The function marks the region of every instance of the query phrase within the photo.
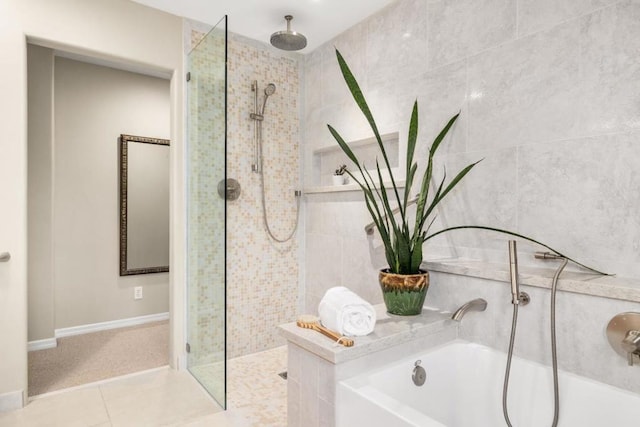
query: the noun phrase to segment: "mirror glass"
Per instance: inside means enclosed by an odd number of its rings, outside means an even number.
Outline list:
[[[120,276],[165,272],[169,271],[169,140],[128,135],[122,134],[120,138]]]

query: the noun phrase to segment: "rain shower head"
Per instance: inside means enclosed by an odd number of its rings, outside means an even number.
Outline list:
[[[291,15],[286,15],[285,19],[287,22],[287,30],[283,31],[279,31],[272,34],[270,40],[271,44],[276,48],[288,51],[295,51],[300,50],[306,47],[307,43],[306,36],[291,30],[291,21],[294,17]]]

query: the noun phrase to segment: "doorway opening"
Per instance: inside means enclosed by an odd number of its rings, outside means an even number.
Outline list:
[[[120,200],[122,151],[120,138],[122,134],[170,140],[171,100],[169,75],[141,73],[118,64],[33,44],[28,44],[28,267],[29,396],[36,395],[169,364],[169,272],[120,276],[121,207]],[[148,171],[140,174],[135,185],[151,184],[150,190],[142,193],[150,198],[166,197],[166,228],[169,221],[169,150],[159,156],[166,159],[165,184],[142,182],[146,178],[159,176]],[[153,167],[146,161],[156,157],[142,153],[140,167]],[[135,229],[135,224],[129,223],[129,230]]]

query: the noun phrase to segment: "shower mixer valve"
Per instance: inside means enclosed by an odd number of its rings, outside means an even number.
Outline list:
[[[636,330],[628,330],[626,335],[622,342],[622,347],[627,353],[627,357],[629,366],[632,366],[634,363],[634,357],[640,357],[640,331]]]
[[[625,312],[617,315],[613,317],[607,326],[606,333],[609,343],[616,352],[627,360],[629,367],[640,361],[640,313],[636,312]]]

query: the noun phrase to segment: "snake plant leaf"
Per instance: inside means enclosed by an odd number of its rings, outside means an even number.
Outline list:
[[[435,139],[431,147],[430,152],[430,157],[434,156],[441,143],[459,116],[460,112],[451,118]]]
[[[423,254],[423,244],[433,238],[446,232],[463,229],[486,230],[506,234],[538,244],[584,268],[599,274],[606,274],[565,256],[551,247],[529,237],[511,231],[485,226],[461,226],[451,227],[429,234],[437,216],[432,212],[481,160],[466,166],[447,184],[446,170],[433,196],[429,202],[430,184],[433,178],[434,156],[459,116],[460,112],[453,116],[438,134],[429,149],[427,163],[417,197],[415,224],[411,233],[409,228],[406,209],[409,204],[409,196],[417,169],[417,162],[414,162],[418,131],[418,102],[414,102],[408,133],[405,190],[404,197],[401,199],[378,128],[360,87],[340,52],[336,48],[336,54],[343,77],[356,103],[364,115],[374,134],[391,181],[389,188],[385,188],[380,165],[376,159],[376,177],[374,178],[364,164],[359,162],[356,155],[335,129],[329,125],[329,131],[345,154],[356,166],[360,174],[358,178],[348,169],[347,174],[357,183],[363,192],[365,203],[383,242],[386,260],[393,273],[411,274],[419,272]],[[387,192],[394,191],[402,221],[396,221]]]
[[[424,210],[429,192],[429,184],[431,180],[433,171],[433,159],[440,145],[459,116],[460,113],[458,113],[452,117],[434,140],[429,151],[428,162],[427,168],[426,168],[421,185],[420,194],[421,196],[418,202],[418,206],[416,220],[416,227],[425,225],[423,219],[426,215]]]
[[[375,121],[357,81],[354,76],[340,52],[336,48],[336,54],[341,72],[346,83],[356,103],[364,115],[374,133],[379,145],[382,145],[382,140]]]
[[[569,257],[547,245],[539,241],[524,235],[507,230],[486,226],[463,225],[465,226],[461,226],[449,227],[429,235],[425,237],[424,241],[429,240],[441,234],[451,231],[465,229],[472,229],[492,231],[516,237],[539,245],[562,257],[563,257],[581,267],[600,275],[608,276],[612,276],[615,274],[606,273],[593,268],[579,262]]]
[[[482,161],[482,159],[467,166],[461,171],[455,177],[444,190],[433,199],[431,204],[425,213],[425,216],[428,217],[436,206],[441,202],[444,198],[467,174],[472,168]]]
[[[411,170],[412,165],[417,141],[418,125],[418,106],[417,99],[414,103],[411,116],[408,134],[407,152],[406,161],[406,171]]]
[[[336,48],[336,56],[344,79],[356,103],[364,115],[374,134],[382,155],[386,167],[389,173],[389,176],[395,195],[397,201],[402,214],[404,217],[404,206],[402,205],[395,179],[391,169],[390,163],[380,134],[372,114],[364,96],[354,76],[340,52]]]
[[[384,208],[387,216],[390,220],[395,231],[398,228],[393,214],[393,210],[390,205],[386,192],[384,188],[384,183],[379,164],[376,159],[376,169],[378,176],[380,184],[381,190],[380,192],[383,203]],[[401,209],[400,213],[404,223],[404,212]]]
[[[351,149],[348,145],[340,135],[331,125],[327,125],[330,132],[339,145],[342,150],[353,163],[360,168],[360,165],[358,160]]]
[[[385,191],[384,187],[380,186],[376,186],[375,182],[368,169],[364,168],[361,171],[366,181],[372,183],[368,186],[373,198],[374,191],[377,198],[376,200],[374,197],[373,202],[377,205],[376,201],[378,200],[383,201],[381,191]],[[380,214],[387,228],[387,229],[391,229],[388,216],[389,212],[383,203],[382,207],[384,214]]]
[[[422,262],[423,257],[422,248],[422,244],[417,244],[417,243],[413,245],[413,250],[411,256],[411,262],[410,266],[409,271],[414,272],[418,271],[420,270],[420,266]]]
[[[397,246],[398,270],[399,274],[407,274],[411,273],[411,269],[412,253],[409,239],[402,233],[396,235]]]
[[[415,228],[418,233],[421,230],[423,230],[424,225],[432,210],[428,208],[426,214],[423,208],[419,213],[417,211],[416,217],[416,221],[419,221],[418,225]],[[443,176],[437,189],[434,195],[433,201],[430,206],[430,208],[437,205],[436,201],[441,193],[443,188],[446,181],[447,174],[446,173],[446,167],[443,172]]]
[[[408,134],[406,166],[405,192],[404,197],[404,206],[407,206],[409,195],[412,185],[414,176],[417,169],[417,163],[413,163],[414,154],[417,141],[418,127],[418,105],[417,100],[414,103],[411,116]]]

